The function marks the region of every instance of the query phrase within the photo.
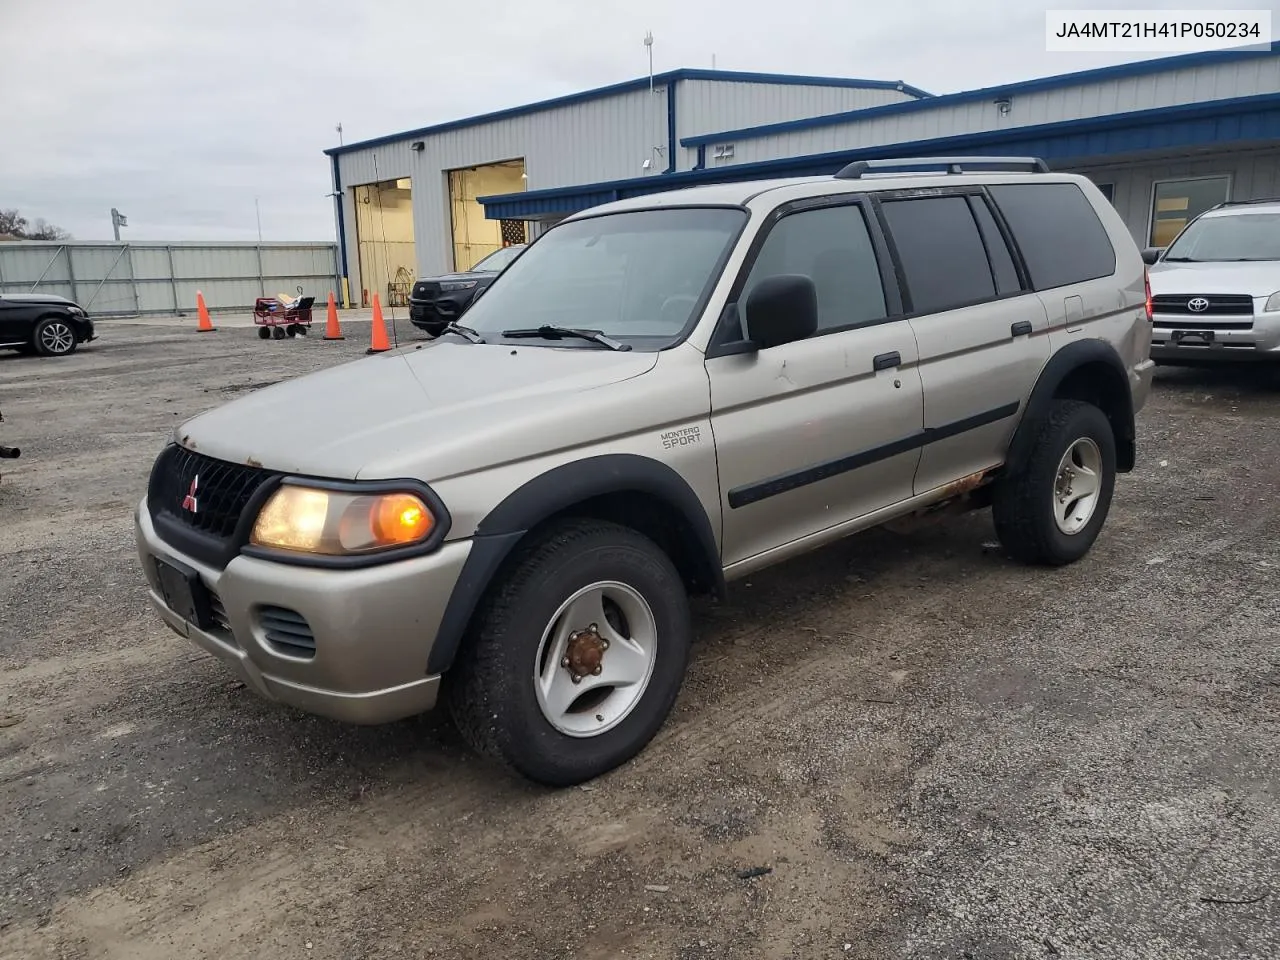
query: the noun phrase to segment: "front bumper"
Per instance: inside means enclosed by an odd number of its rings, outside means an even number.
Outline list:
[[[230,666],[243,682],[262,696],[319,715],[355,724],[379,724],[418,714],[435,707],[441,677],[426,675],[425,668],[443,613],[470,549],[470,540],[445,543],[433,554],[368,568],[345,570],[307,568],[237,555],[221,572],[176,552],[158,538],[144,501],[135,513],[137,549],[148,582],[150,599],[163,619],[174,631]],[[202,631],[166,605],[154,560],[176,562],[193,570],[210,594],[215,623]],[[272,641],[262,613],[273,609],[288,611],[300,616],[314,638],[314,654],[308,657]]]
[[[473,297],[473,292],[468,290],[456,293],[447,293],[432,301],[410,299],[410,322],[423,329],[438,329],[459,318]]]
[[[1150,354],[1153,359],[1174,362],[1232,361],[1249,360],[1280,360],[1280,313],[1261,313],[1219,316],[1209,315],[1199,317],[1186,314],[1163,313],[1158,310],[1154,313]]]

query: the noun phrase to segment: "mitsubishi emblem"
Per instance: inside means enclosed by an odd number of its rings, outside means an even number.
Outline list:
[[[187,495],[182,499],[182,509],[186,510],[194,514],[198,513],[198,507],[197,494],[199,477],[198,474],[192,479]]]

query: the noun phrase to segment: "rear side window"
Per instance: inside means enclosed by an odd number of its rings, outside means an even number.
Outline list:
[[[910,297],[912,311],[916,313],[939,312],[994,298],[996,289],[984,244],[966,198],[961,196],[882,201],[881,208],[898,253]]]
[[[1030,183],[993,186],[987,188],[1007,222],[1026,262],[1032,284],[1037,291],[1105,277],[1115,273],[1116,254],[1108,236],[1093,207],[1078,186],[1072,183]]]
[[[979,225],[989,258],[998,293],[1002,296],[1021,292],[1021,283],[1007,244],[999,229],[986,201],[979,197],[971,197],[970,202],[975,217]]]

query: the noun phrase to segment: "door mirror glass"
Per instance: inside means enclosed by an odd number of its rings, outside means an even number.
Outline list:
[[[806,338],[814,334],[818,326],[817,289],[813,280],[806,276],[797,274],[785,274],[768,277],[755,284],[748,297],[744,313],[747,337],[761,349],[765,349]]]

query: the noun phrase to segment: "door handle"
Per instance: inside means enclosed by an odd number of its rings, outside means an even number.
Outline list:
[[[900,353],[897,351],[876,355],[873,360],[873,370],[878,371],[899,366],[901,363]]]
[[[1027,321],[1020,321],[1012,324],[1010,329],[1011,337],[1027,336],[1032,334],[1033,330],[1033,325]]]

